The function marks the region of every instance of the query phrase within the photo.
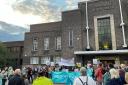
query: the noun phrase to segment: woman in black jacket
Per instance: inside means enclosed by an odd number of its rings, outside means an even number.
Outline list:
[[[119,76],[119,72],[115,69],[114,68],[109,70],[111,71],[110,72],[111,78],[108,82],[107,85],[124,85],[123,81],[121,79]]]

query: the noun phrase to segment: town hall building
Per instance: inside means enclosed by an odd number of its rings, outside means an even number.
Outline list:
[[[50,62],[52,62],[57,63],[61,61],[61,59],[70,60],[74,61],[74,63],[80,63],[83,65],[87,63],[88,60],[93,61],[93,59],[96,59],[104,63],[112,63],[117,64],[124,63],[128,63],[128,10],[128,0],[93,0],[86,2],[86,1],[78,3],[78,9],[67,11],[63,11],[62,14],[62,20],[57,22],[53,22],[38,24],[34,24],[30,25],[30,32],[25,33],[24,48],[23,61],[23,65],[37,64],[46,64]]]

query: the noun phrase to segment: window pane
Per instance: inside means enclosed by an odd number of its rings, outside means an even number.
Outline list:
[[[56,49],[59,50],[61,49],[61,37],[60,36],[54,39],[56,39]]]
[[[39,50],[38,49],[38,40],[39,39],[35,38],[33,40],[33,51]]]
[[[49,50],[49,38],[44,38],[44,50]]]
[[[97,19],[98,24],[97,22],[98,27],[98,31],[99,45],[99,49],[101,50],[112,49],[112,45],[111,36],[111,30],[110,21],[110,17],[106,17],[108,18],[101,18]]]
[[[39,64],[39,58],[37,57],[31,57],[30,60],[30,64]]]
[[[72,47],[73,45],[73,30],[70,30],[69,33],[69,46]]]
[[[60,60],[61,62],[61,57],[54,57],[54,62],[55,64],[59,64]]]
[[[41,60],[41,64],[49,64],[50,62],[50,57],[42,57]]]

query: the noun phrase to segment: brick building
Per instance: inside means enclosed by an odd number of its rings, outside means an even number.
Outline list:
[[[7,48],[8,52],[10,53],[8,61],[8,63],[15,67],[21,67],[23,59],[23,53],[24,45],[24,41],[14,41],[10,42],[3,42],[3,43]]]
[[[127,12],[128,6],[128,1],[126,0],[114,0],[90,0],[92,1],[78,3],[78,9],[67,11],[62,12],[62,21],[39,24],[34,24],[30,26],[30,32],[25,33],[24,50],[24,54],[23,63],[24,65],[31,64],[45,64],[51,62],[59,62],[61,58],[67,59],[71,59],[74,58],[74,62],[77,63],[81,62],[79,63],[85,64],[89,60],[97,59],[104,63],[118,63],[116,64],[123,63],[127,63],[128,59],[127,57],[128,53],[127,47],[128,41],[128,29],[127,31],[128,25],[128,10]]]

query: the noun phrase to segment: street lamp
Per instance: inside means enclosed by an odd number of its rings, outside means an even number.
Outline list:
[[[123,37],[123,47],[127,47],[125,35],[124,28],[125,23],[124,22],[123,18],[122,9],[121,0],[119,0],[120,13],[121,19],[121,24],[120,25],[122,29]]]

